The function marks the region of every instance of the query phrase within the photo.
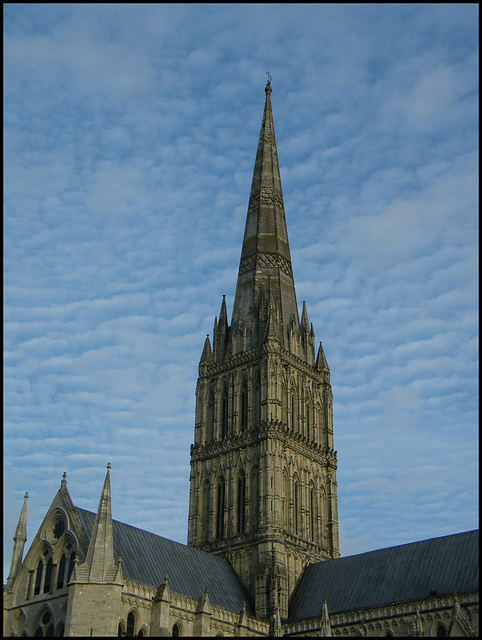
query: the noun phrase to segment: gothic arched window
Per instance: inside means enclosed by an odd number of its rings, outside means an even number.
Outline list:
[[[293,488],[293,499],[294,507],[293,505],[294,512],[293,516],[294,532],[298,536],[299,524],[299,498],[300,500],[299,491],[299,484],[297,478],[295,478]]]
[[[224,524],[225,498],[225,482],[223,477],[221,477],[218,482],[217,491],[217,501],[216,524],[216,536],[218,540],[224,538],[225,528]]]
[[[261,388],[259,375],[257,375],[253,386],[252,399],[252,406],[251,427],[259,425],[261,418]]]
[[[57,589],[62,589],[64,585],[65,571],[66,570],[67,558],[65,554],[63,554],[60,561],[58,574],[57,585]]]
[[[314,542],[316,542],[317,534],[317,517],[318,513],[316,493],[314,487],[313,483],[310,483],[310,492],[309,496],[310,502],[310,539]]]
[[[70,581],[74,568],[75,564],[75,552],[72,552],[71,556],[70,556],[68,572],[67,583]]]
[[[248,425],[248,394],[247,390],[246,383],[243,383],[240,400],[240,427],[241,431],[246,430]]]
[[[35,582],[34,595],[38,595],[40,592],[42,580],[43,567],[43,563],[41,559],[40,559],[37,566],[37,569]]]
[[[214,400],[212,392],[210,392],[208,398],[207,403],[206,426],[206,442],[211,442],[214,438]]]
[[[246,495],[246,478],[243,470],[241,470],[238,477],[237,498],[237,533],[245,533],[246,527],[246,507],[245,503]]]
[[[178,637],[181,635],[180,632],[180,627],[177,623],[173,625],[172,632],[172,637]]]
[[[285,384],[282,384],[282,404],[281,408],[282,418],[282,423],[286,425],[287,426],[289,426],[288,421],[288,395],[287,388]]]
[[[209,520],[211,507],[210,504],[211,487],[211,483],[209,479],[205,479],[203,486],[202,497],[202,502],[201,511],[202,515],[201,524],[201,538],[202,542],[208,542],[210,539],[210,524]]]
[[[259,471],[258,466],[255,466],[252,471],[250,475],[251,480],[249,492],[250,516],[250,530],[253,532],[257,530],[258,525],[259,503]]]
[[[290,426],[293,431],[300,432],[300,426],[298,420],[298,400],[296,392],[293,386],[291,390],[290,407],[290,419],[291,423]]]
[[[286,531],[290,531],[290,482],[288,473],[286,468],[283,473],[283,484],[284,516],[284,526]]]
[[[47,562],[46,568],[44,585],[43,592],[45,593],[49,593],[51,588],[52,574],[53,565],[52,562],[52,558],[50,557]]]
[[[52,616],[51,612],[46,608],[41,615],[38,621],[38,625],[34,633],[34,637],[54,637],[54,628]]]
[[[225,390],[222,397],[221,404],[221,422],[220,426],[221,430],[221,439],[223,439],[227,436],[228,430],[228,399],[227,390]]]
[[[130,611],[127,617],[126,634],[127,637],[133,637],[135,632],[135,617],[134,612]]]

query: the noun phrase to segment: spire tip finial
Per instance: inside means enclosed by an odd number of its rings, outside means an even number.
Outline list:
[[[107,468],[109,471],[111,468],[111,463],[109,462],[108,461],[106,469]]]
[[[265,89],[265,91],[271,91],[271,79],[272,79],[271,75],[269,71],[266,72],[266,73],[268,77],[267,83]]]

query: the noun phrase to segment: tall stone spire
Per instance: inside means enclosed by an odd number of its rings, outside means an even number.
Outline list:
[[[196,417],[191,462],[188,545],[227,557],[251,595],[257,616],[273,621],[272,633],[277,636],[279,626],[276,619],[287,619],[289,598],[305,564],[339,556],[336,487],[336,453],[333,448],[332,397],[328,366],[321,345],[315,358],[315,337],[304,302],[300,322],[293,279],[271,106],[271,85],[268,81],[243,241],[231,323],[228,324],[225,296],[213,327],[212,348],[206,338],[200,363],[196,392]]]
[[[27,505],[28,493],[26,492],[24,496],[24,500],[20,515],[15,532],[14,539],[13,537],[14,544],[9,575],[7,580],[7,584],[11,583],[16,575],[21,565],[24,547],[27,537],[26,529],[27,525]]]
[[[271,84],[269,80],[265,89],[266,95],[263,118],[260,132],[249,201],[232,317],[233,328],[245,326],[251,334],[249,341],[252,346],[256,346],[256,335],[261,307],[267,292],[269,280],[272,297],[280,314],[280,324],[286,329],[293,324],[299,329],[299,320],[288,239],[278,161],[271,103]],[[286,342],[287,336],[283,335],[281,341]]]
[[[86,580],[90,582],[109,582],[115,579],[117,571],[117,567],[114,561],[113,538],[113,533],[111,513],[111,508],[110,467],[110,462],[107,466],[107,471],[93,527],[90,541],[85,562],[79,566],[77,578],[81,580]]]

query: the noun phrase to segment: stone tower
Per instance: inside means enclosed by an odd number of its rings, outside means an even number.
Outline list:
[[[253,597],[257,617],[287,618],[289,598],[306,563],[339,556],[337,509],[336,454],[333,448],[332,399],[329,368],[321,345],[315,355],[315,337],[304,302],[300,322],[293,278],[271,107],[271,86],[268,80],[264,111],[254,169],[231,323],[229,325],[225,297],[222,302],[219,317],[215,319],[212,340],[206,338],[200,361],[196,397],[195,435],[191,453],[191,464],[188,545],[227,557]]]

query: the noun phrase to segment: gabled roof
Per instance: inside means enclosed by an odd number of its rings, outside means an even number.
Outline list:
[[[115,558],[122,556],[122,574],[124,578],[139,581],[156,587],[164,583],[167,573],[169,590],[197,599],[204,595],[207,586],[209,590],[209,600],[211,604],[220,606],[235,612],[241,612],[245,601],[248,615],[253,615],[248,595],[228,561],[221,557],[198,550],[112,519],[113,529],[113,542]],[[89,539],[92,531],[96,514],[86,510],[75,507],[86,533]]]
[[[322,602],[325,595],[330,613],[419,598],[435,593],[453,593],[478,588],[478,544],[479,532],[476,530],[378,550],[353,556],[343,557],[308,565],[292,597],[289,614],[291,620],[320,616],[322,611]]]

